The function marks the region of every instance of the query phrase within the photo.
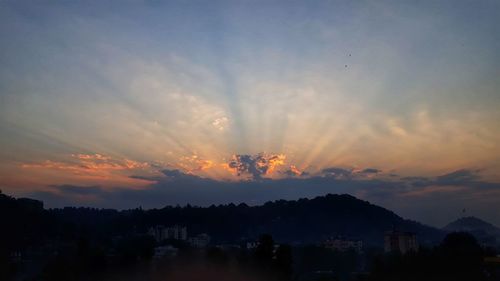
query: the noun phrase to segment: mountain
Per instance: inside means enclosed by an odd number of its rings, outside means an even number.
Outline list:
[[[153,225],[183,225],[187,227],[189,236],[207,232],[215,243],[236,243],[257,238],[260,234],[267,233],[272,235],[276,241],[290,243],[317,243],[330,236],[341,236],[353,239],[362,239],[367,246],[382,247],[384,232],[392,229],[415,232],[421,244],[438,244],[444,236],[443,231],[403,218],[388,210],[348,195],[337,195],[329,194],[311,199],[302,199],[290,201],[280,200],[269,202],[259,206],[238,205],[232,204],[204,207],[189,206],[177,207],[168,206],[161,209],[142,210],[136,209],[120,211],[105,209],[67,207],[62,209],[39,209],[31,210],[44,219],[46,225],[51,225],[50,229],[36,228],[37,236],[77,237],[84,234],[96,239],[103,239],[135,233],[145,233]],[[26,213],[20,206],[28,201],[10,198],[9,204],[18,206],[11,211],[3,210],[12,217]],[[18,237],[30,234],[24,227],[12,236]],[[19,228],[19,223],[11,219],[16,227],[9,228],[14,231]],[[25,222],[29,220],[22,216]]]
[[[363,240],[367,245],[382,246],[384,232],[395,228],[399,230],[416,232],[421,242],[425,244],[431,244],[440,241],[443,236],[441,231],[413,221],[406,220],[390,211],[349,195],[335,195],[330,194],[310,199],[302,199],[290,201],[281,200],[265,203],[264,205],[251,207],[241,204],[237,206],[233,204],[217,206],[212,206],[208,208],[186,207],[181,210],[169,207],[154,211],[157,221],[167,224],[186,224],[193,232],[204,231],[221,241],[233,241],[241,237],[254,238],[263,233],[269,233],[278,241],[293,243],[313,243],[318,242],[330,236],[341,236]]]
[[[500,246],[500,228],[493,225],[478,218],[470,216],[471,217],[466,217],[460,218],[450,223],[443,228],[444,231],[451,232],[467,232],[475,236],[478,241],[483,244],[489,246]]]

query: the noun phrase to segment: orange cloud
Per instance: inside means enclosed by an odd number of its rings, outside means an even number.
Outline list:
[[[215,166],[215,165],[214,161],[200,158],[198,155],[193,155],[191,156],[184,156],[180,158],[180,162],[178,164],[181,168],[185,170],[186,172],[191,173],[199,171],[203,171],[211,168]]]
[[[270,175],[275,171],[276,167],[286,164],[285,163],[286,156],[283,154],[276,154],[278,155],[273,155],[268,158],[267,162],[268,168],[266,172],[265,173],[266,175]]]
[[[130,178],[128,172],[136,172],[140,170],[144,170],[150,168],[149,164],[144,162],[140,162],[128,159],[116,159],[109,156],[98,154],[74,154],[66,161],[56,161],[48,160],[37,163],[25,163],[20,166],[24,169],[28,169],[34,172],[33,176],[43,177],[44,174],[48,178],[52,177],[55,182],[58,178],[67,180],[69,178],[72,180],[105,185],[111,185],[138,186],[144,185],[146,182],[142,180]]]
[[[302,175],[302,171],[299,170],[295,165],[291,165],[290,168],[290,172],[297,176]]]
[[[84,160],[104,160],[106,161],[111,159],[112,158],[99,154],[72,154],[72,158],[73,157]]]
[[[227,164],[228,165],[223,165],[223,168],[229,171],[238,176],[245,175],[249,175],[255,179],[258,179],[265,175],[272,175],[277,168],[277,167],[285,164],[286,155],[282,154],[272,154],[260,153],[256,155],[233,155],[231,159]]]
[[[21,167],[26,168],[41,168],[74,171],[75,174],[82,174],[91,173],[96,171],[117,170],[125,170],[146,168],[150,165],[147,163],[139,162],[127,159],[119,160],[113,159],[110,157],[97,154],[73,154],[72,156],[77,162],[59,162],[48,160],[38,163],[34,163],[22,164]]]

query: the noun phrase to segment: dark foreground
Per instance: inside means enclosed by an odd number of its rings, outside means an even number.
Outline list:
[[[16,199],[0,193],[0,217],[2,224],[0,235],[0,280],[39,280],[43,281],[116,280],[132,281],[139,280],[201,280],[280,280],[284,281],[293,280],[455,280],[500,280],[500,261],[497,248],[484,245],[468,233],[454,232],[444,235],[439,242],[425,244],[404,254],[398,251],[386,252],[383,248],[383,234],[378,230],[396,222],[421,230],[420,237],[435,237],[440,231],[403,220],[394,214],[351,197],[329,196],[309,200],[276,202],[259,207],[237,206],[222,206],[207,208],[188,207],[146,211],[140,209],[128,211],[102,210],[83,208],[71,208],[45,211],[41,202],[29,199]],[[338,241],[350,241],[344,236],[369,237],[356,247],[338,247],[323,242],[324,233],[344,237]],[[161,222],[165,224],[180,223],[179,218],[189,226],[183,235],[164,232],[160,237],[151,230]],[[200,214],[211,218],[210,228],[197,222]],[[340,214],[332,215],[329,226],[321,226],[329,222],[328,217],[317,219],[321,214],[334,211]],[[296,221],[279,222],[276,218],[284,219],[286,213],[293,213],[289,217]],[[366,213],[370,213],[371,224],[362,224]],[[214,236],[199,234],[204,230]],[[223,219],[232,216],[230,223]],[[278,217],[276,209],[281,210]],[[287,227],[285,231],[278,226]]]

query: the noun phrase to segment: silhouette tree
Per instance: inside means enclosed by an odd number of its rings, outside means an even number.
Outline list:
[[[279,280],[291,280],[293,270],[292,265],[293,264],[292,251],[291,247],[289,245],[283,244],[284,245],[280,245],[276,251],[275,260],[275,269],[278,281]]]
[[[484,278],[482,270],[483,256],[483,250],[471,234],[464,232],[455,232],[447,235],[443,241],[439,248],[443,266],[443,269],[448,272],[448,276],[453,278],[455,280],[483,280]]]
[[[273,269],[274,245],[274,241],[271,235],[267,234],[264,234],[259,237],[258,245],[255,250],[254,255],[254,265],[256,269],[266,275],[270,275],[273,273]]]
[[[267,234],[264,234],[259,237],[259,240],[258,245],[255,251],[255,256],[258,261],[263,263],[270,264],[274,255],[274,241],[271,235]]]
[[[473,236],[467,233],[461,232],[457,232],[448,234],[439,246],[433,249],[428,250],[424,248],[417,253],[409,253],[404,255],[398,254],[391,254],[375,259],[369,280],[393,280],[418,281],[423,280],[434,281],[468,281],[472,280],[477,281],[486,280],[482,261],[483,257],[483,251]]]

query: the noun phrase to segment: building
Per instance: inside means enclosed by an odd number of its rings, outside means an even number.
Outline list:
[[[168,257],[175,257],[178,253],[178,249],[172,246],[167,245],[167,246],[154,247],[154,255],[153,257],[157,259]]]
[[[398,252],[404,254],[408,252],[418,252],[418,247],[417,238],[415,233],[407,232],[403,232],[392,230],[394,231],[389,231],[385,233],[384,238],[384,248],[385,252]]]
[[[258,241],[249,241],[248,243],[247,241],[245,245],[246,249],[256,249],[258,247],[259,243]]]
[[[208,246],[210,242],[211,239],[209,235],[204,233],[203,233],[194,237],[190,237],[188,240],[189,244],[193,247],[198,248],[204,248]]]
[[[163,238],[162,234],[162,230],[161,226],[153,226],[155,227],[150,227],[147,233],[149,234],[147,235],[153,236],[156,241],[158,242],[164,240],[161,238]]]
[[[176,225],[171,227],[166,227],[162,225],[157,225],[153,227],[152,227],[148,230],[148,234],[154,237],[157,242],[159,242],[170,239],[181,240],[187,240],[187,228],[185,227]]]
[[[185,227],[181,227],[176,225],[176,226],[166,228],[167,235],[167,239],[186,240],[187,240],[187,228]]]
[[[359,253],[362,252],[363,244],[364,243],[360,240],[353,240],[338,238],[331,238],[324,241],[323,244],[324,247],[330,249],[337,251],[344,252],[348,251],[353,250]]]

